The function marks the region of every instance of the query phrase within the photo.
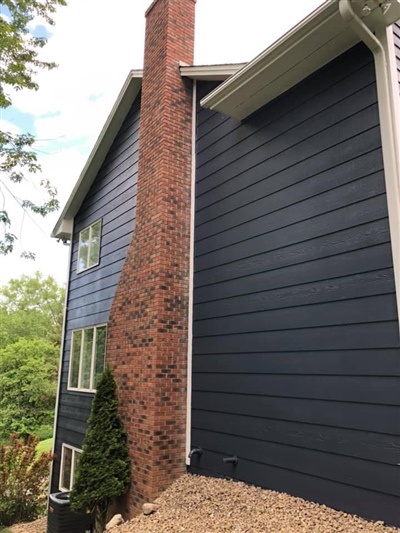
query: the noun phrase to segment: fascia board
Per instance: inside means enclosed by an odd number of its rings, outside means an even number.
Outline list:
[[[180,70],[181,76],[189,78],[193,80],[214,81],[223,81],[235,74],[247,64],[245,63],[238,63],[234,64],[212,65],[180,65]]]
[[[73,220],[92,184],[118,132],[141,88],[142,78],[142,70],[133,70],[129,74],[109,115],[74,188],[51,234],[52,238],[70,239],[72,235],[68,235],[68,228],[71,227],[69,221]]]
[[[201,100],[200,104],[204,107],[214,110],[237,119],[242,120],[270,101],[289,89],[308,76],[334,59],[359,42],[359,38],[349,29],[340,16],[338,8],[338,0],[328,0],[281,38],[230,78]],[[387,26],[398,18],[399,0],[392,0],[391,7],[386,15],[382,15],[379,0],[367,0],[372,10],[371,14],[364,19],[366,25],[373,31],[381,25]],[[354,6],[361,17],[361,10],[365,2],[355,2]]]
[[[328,0],[300,23],[251,61],[237,73],[201,100],[201,106],[212,109],[241,120],[253,112],[261,105],[256,97],[252,106],[249,100],[249,89],[252,93],[251,85],[255,83],[264,84],[266,79],[272,81],[272,73],[280,64],[282,69],[287,65],[295,66],[296,61],[303,67],[298,69],[301,73],[301,78],[293,76],[289,85],[288,79],[283,79],[282,90],[275,89],[271,95],[271,99],[310,74],[322,65],[316,64],[311,60],[309,69],[304,61],[304,55],[310,55],[310,51],[317,48],[316,43],[320,42],[328,44],[332,38],[344,32],[344,26],[338,13],[337,0]],[[247,100],[247,110],[241,110],[239,105]],[[324,34],[328,31],[329,40]]]

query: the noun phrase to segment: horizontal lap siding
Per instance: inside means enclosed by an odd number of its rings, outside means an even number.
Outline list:
[[[193,357],[192,444],[204,448],[202,458],[193,457],[191,471],[231,477],[315,500],[343,510],[399,524],[400,482],[397,465],[400,461],[400,359],[398,323],[373,60],[364,46],[357,46],[242,123],[198,107],[197,121]],[[240,458],[236,467],[222,463],[223,456],[236,455]],[[214,86],[199,82],[199,100]]]
[[[111,305],[135,224],[138,157],[140,100],[133,105],[111,147],[75,219],[74,235],[72,245],[72,252],[63,363],[62,363],[61,386],[58,414],[55,453],[60,458],[62,442],[81,448],[91,406],[92,394],[71,392],[67,392],[67,386],[72,330],[107,322]],[[79,231],[99,219],[102,220],[101,248],[99,265],[79,274],[76,273],[78,251]],[[58,490],[59,468],[59,461],[56,460],[53,467],[52,491]]]

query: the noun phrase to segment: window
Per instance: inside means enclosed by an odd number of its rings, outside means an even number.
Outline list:
[[[99,264],[100,250],[101,226],[101,220],[98,221],[82,230],[79,235],[79,247],[78,256],[77,273],[81,272]]]
[[[59,486],[60,490],[65,491],[70,491],[72,488],[74,483],[76,468],[78,458],[82,451],[82,450],[64,444],[62,445],[61,464]]]
[[[106,326],[103,325],[79,330],[72,331],[71,351],[68,386],[69,389],[91,392],[95,391],[97,382],[104,369],[105,361],[106,339]]]

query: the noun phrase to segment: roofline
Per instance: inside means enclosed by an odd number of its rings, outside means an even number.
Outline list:
[[[325,0],[327,1],[235,74],[202,99],[200,103],[203,107],[218,111],[239,120],[246,118],[258,109],[346,51],[359,42],[359,38],[349,28],[340,17],[337,0]],[[380,25],[391,25],[397,16],[399,0],[394,0],[392,7],[386,14],[382,15],[378,0],[369,0],[372,7],[371,14],[363,18],[366,25],[373,30]],[[359,2],[354,6],[358,13],[362,9],[364,2]]]
[[[72,235],[73,221],[100,168],[132,104],[136,98],[141,88],[143,70],[131,70],[93,148],[74,188],[52,232],[51,237],[69,241]],[[243,62],[236,64],[192,66],[181,64],[180,69],[182,77],[187,77],[194,80],[221,81],[225,80],[245,65]]]
[[[131,70],[120,92],[80,175],[78,180],[51,234],[51,237],[66,240],[71,238],[73,224],[73,220],[93,182],[119,130],[139,92],[140,92],[143,74],[142,70]]]
[[[237,63],[233,64],[207,65],[190,66],[184,64],[180,64],[181,77],[187,77],[193,80],[219,81],[223,81],[235,74],[247,64],[245,63]]]

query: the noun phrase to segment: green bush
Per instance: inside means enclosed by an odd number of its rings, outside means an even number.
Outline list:
[[[37,452],[38,438],[31,435],[24,444],[17,434],[12,434],[7,445],[0,446],[0,526],[8,526],[18,522],[27,521],[32,521],[45,512],[47,497],[47,490],[50,464],[52,460],[51,452],[43,453],[38,456]]]
[[[108,506],[112,498],[124,494],[129,487],[130,475],[130,464],[126,436],[121,419],[118,413],[118,400],[115,381],[111,371],[108,366],[101,377],[94,397],[86,435],[83,444],[83,450],[78,460],[76,477],[70,497],[71,509],[75,511],[88,510],[94,514],[96,531],[101,533],[104,531]]]

